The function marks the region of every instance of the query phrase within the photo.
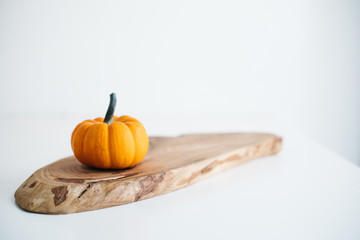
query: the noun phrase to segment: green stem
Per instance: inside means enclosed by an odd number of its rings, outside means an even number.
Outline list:
[[[105,123],[109,124],[113,122],[113,117],[116,104],[116,95],[115,93],[111,93],[110,96],[110,101],[107,112],[104,119],[104,123]]]

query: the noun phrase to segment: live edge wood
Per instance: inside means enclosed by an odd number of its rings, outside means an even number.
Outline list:
[[[72,156],[57,161],[38,170],[25,181],[16,191],[15,198],[18,205],[26,211],[49,214],[65,214],[92,210],[125,204],[149,198],[176,190],[198,182],[208,177],[234,167],[250,160],[279,152],[282,145],[282,138],[271,134],[255,133],[229,133],[225,134],[195,134],[176,137],[151,137],[149,152],[141,163],[131,169],[119,170],[99,170],[86,167],[80,163]]]

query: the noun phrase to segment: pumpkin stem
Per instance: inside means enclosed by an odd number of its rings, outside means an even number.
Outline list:
[[[104,120],[104,123],[111,124],[113,121],[113,117],[116,104],[116,95],[115,93],[111,93],[110,96],[110,101],[107,112],[106,113]]]

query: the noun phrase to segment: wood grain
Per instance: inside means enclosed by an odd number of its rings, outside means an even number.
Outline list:
[[[51,214],[60,214],[80,212],[104,208],[133,202],[149,198],[176,190],[195,183],[213,175],[253,159],[277,153],[282,148],[282,138],[271,134],[255,133],[226,133],[224,134],[198,134],[184,135],[177,137],[151,137],[149,152],[141,163],[131,169],[117,170],[100,170],[84,166],[72,156],[57,161],[38,170],[25,181],[16,191],[15,198],[18,205],[25,210],[32,212]]]

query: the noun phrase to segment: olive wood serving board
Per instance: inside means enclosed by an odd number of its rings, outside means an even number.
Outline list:
[[[18,205],[26,211],[49,214],[65,214],[99,209],[133,202],[153,197],[182,188],[200,181],[208,177],[239,165],[247,161],[279,152],[282,146],[282,138],[271,134],[257,133],[225,133],[223,134],[194,134],[175,137],[150,137],[150,149],[143,161],[133,168],[121,170],[100,170],[84,166],[72,156],[57,161],[38,170],[27,179],[16,191],[15,198]]]

